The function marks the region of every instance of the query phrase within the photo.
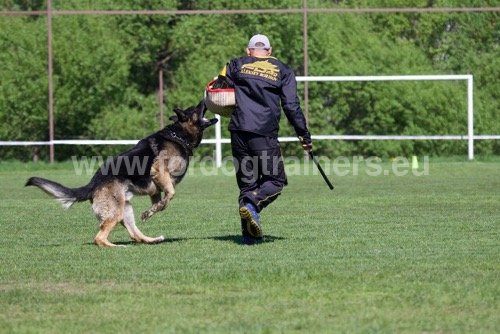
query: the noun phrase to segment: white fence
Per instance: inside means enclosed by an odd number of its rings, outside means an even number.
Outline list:
[[[393,76],[311,76],[305,77],[299,76],[296,78],[298,82],[344,82],[349,81],[353,82],[368,81],[428,81],[463,80],[467,82],[467,134],[459,135],[421,135],[417,136],[405,135],[312,135],[313,140],[468,140],[468,156],[469,160],[474,160],[474,140],[490,140],[500,139],[500,135],[474,135],[473,81],[473,75],[395,75]],[[139,140],[54,140],[52,141],[0,141],[0,146],[16,146],[55,145],[134,145]],[[220,167],[222,163],[222,144],[230,143],[230,139],[221,137],[221,122],[216,123],[215,134],[215,138],[211,139],[204,139],[201,144],[215,144],[215,155],[217,167]],[[294,137],[279,137],[280,142],[299,141]]]

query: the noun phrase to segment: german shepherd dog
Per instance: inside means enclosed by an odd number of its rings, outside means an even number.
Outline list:
[[[108,247],[117,246],[109,241],[108,237],[112,229],[120,222],[126,229],[131,237],[135,242],[150,243],[157,243],[164,240],[164,236],[154,237],[145,236],[136,226],[131,201],[133,195],[149,195],[153,205],[140,216],[144,222],[157,212],[164,210],[175,195],[175,187],[182,179],[185,174],[194,149],[200,144],[204,130],[217,122],[216,118],[209,120],[204,117],[206,109],[203,100],[198,106],[189,108],[185,110],[174,109],[176,116],[169,117],[173,122],[161,130],[141,140],[131,149],[106,162],[98,169],[89,183],[85,186],[78,188],[69,188],[53,181],[37,177],[32,177],[27,181],[26,186],[36,186],[53,197],[67,209],[76,202],[90,200],[93,211],[100,223],[99,230],[95,238],[95,244]]]

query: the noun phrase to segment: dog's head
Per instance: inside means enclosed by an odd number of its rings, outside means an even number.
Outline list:
[[[175,116],[171,116],[169,119],[180,125],[184,132],[188,134],[192,137],[194,146],[197,147],[201,141],[203,135],[203,131],[210,126],[216,124],[218,120],[216,118],[210,119],[205,118],[204,116],[207,109],[203,100],[196,106],[193,106],[183,110],[179,108],[174,108]]]

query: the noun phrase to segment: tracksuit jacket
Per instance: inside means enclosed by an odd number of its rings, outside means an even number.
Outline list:
[[[221,71],[220,75],[225,76],[229,84],[235,88],[236,100],[236,108],[232,115],[229,126],[229,131],[245,131],[268,137],[277,138],[282,107],[287,118],[294,128],[297,136],[303,137],[305,142],[310,142],[310,134],[307,128],[305,118],[300,107],[297,91],[295,75],[291,69],[276,58],[272,57],[256,57],[246,56],[231,60]]]

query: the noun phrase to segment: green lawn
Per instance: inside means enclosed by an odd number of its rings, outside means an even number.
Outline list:
[[[500,159],[494,158],[479,162],[430,160],[428,174],[422,176],[368,175],[369,169],[361,163],[357,175],[338,176],[329,171],[336,188],[329,190],[319,175],[289,175],[289,185],[278,200],[262,214],[266,243],[251,247],[240,244],[236,183],[233,175],[203,176],[199,168],[193,168],[180,185],[170,207],[139,227],[150,236],[165,235],[168,241],[157,245],[129,244],[128,248],[102,249],[91,244],[98,228],[89,203],[80,203],[66,211],[38,189],[22,187],[27,178],[33,175],[47,177],[69,186],[84,185],[91,176],[76,176],[71,163],[46,165],[0,163],[0,333],[159,333],[178,332],[247,333],[418,332],[449,333],[496,332],[500,327]],[[110,241],[129,243],[125,229],[120,226],[111,234]],[[136,218],[149,205],[148,198],[135,197]],[[315,167],[307,165],[303,174],[311,174]],[[380,165],[390,171],[390,162]]]

